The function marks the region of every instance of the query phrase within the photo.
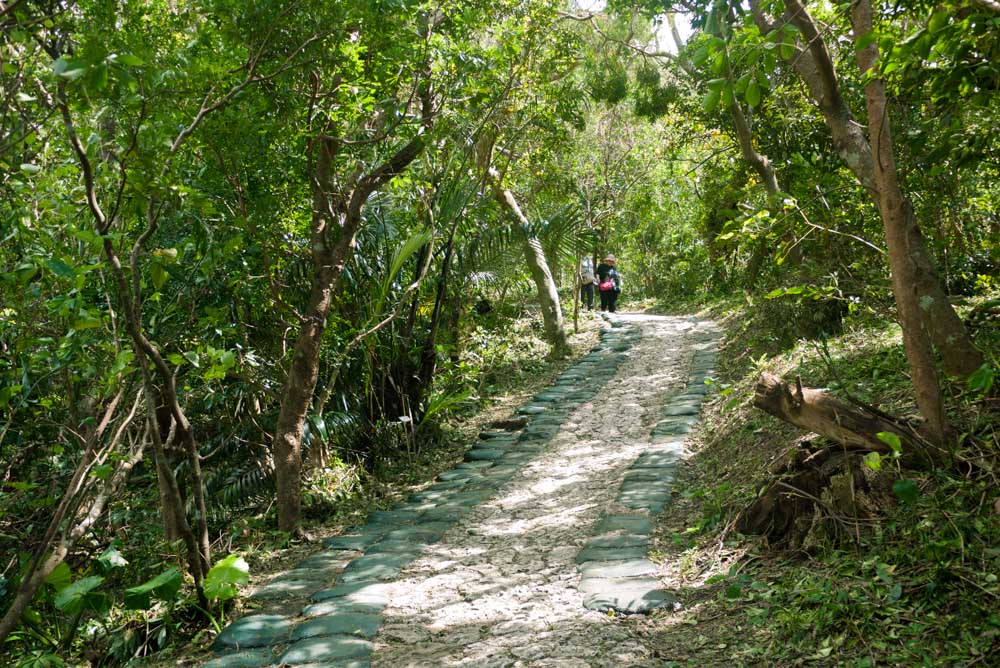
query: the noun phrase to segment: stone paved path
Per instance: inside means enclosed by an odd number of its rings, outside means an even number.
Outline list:
[[[391,511],[372,514],[368,524],[352,534],[328,540],[327,550],[303,562],[292,574],[264,588],[265,596],[280,601],[269,613],[244,617],[223,631],[216,645],[221,657],[206,665],[221,668],[279,665],[366,666],[655,666],[648,650],[602,610],[634,612],[675,603],[672,595],[659,590],[653,565],[644,558],[653,517],[669,499],[669,483],[687,431],[694,422],[714,357],[712,324],[690,318],[620,314],[599,346],[521,410],[531,421],[521,433],[487,432],[458,467],[439,476],[440,482]],[[280,595],[287,590],[289,597],[312,590],[312,603],[301,610],[281,608]]]

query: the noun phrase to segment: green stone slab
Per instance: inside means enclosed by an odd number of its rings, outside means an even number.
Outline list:
[[[602,562],[630,560],[643,558],[647,556],[647,546],[636,546],[634,547],[602,548],[598,547],[586,547],[582,549],[575,559],[576,563],[581,564],[589,562]]]
[[[294,580],[272,581],[255,590],[249,598],[256,600],[280,600],[290,598],[303,598],[308,596],[313,592],[326,586],[335,579],[331,576],[317,580]]]
[[[245,648],[265,647],[271,645],[287,642],[292,630],[293,622],[284,616],[263,614],[246,616],[231,623],[221,632],[213,644],[216,649]]]
[[[369,639],[374,637],[382,623],[381,615],[351,613],[340,613],[316,617],[298,625],[292,635],[292,643],[307,638],[337,635],[348,635]]]
[[[658,483],[663,484],[670,482],[673,476],[673,471],[669,468],[642,468],[627,471],[623,478],[623,484],[641,483],[646,483],[651,486]]]
[[[521,469],[521,466],[508,463],[501,461],[490,473],[490,477],[499,480],[505,480]]]
[[[627,493],[620,493],[618,499],[621,504],[629,508],[646,510],[652,513],[659,513],[670,500],[671,496],[669,492],[652,490],[646,491],[631,491]]]
[[[427,519],[439,523],[446,523],[452,525],[469,510],[469,507],[458,504],[446,503],[427,513]],[[427,542],[437,542],[435,541],[424,541]]]
[[[312,596],[312,600],[317,603],[335,600],[342,600],[347,602],[368,603],[387,605],[389,601],[388,594],[388,586],[383,583],[370,581],[339,585],[335,587],[317,592]]]
[[[266,666],[271,666],[276,658],[273,649],[269,648],[249,650],[235,652],[224,654],[206,662],[202,666],[202,668],[262,668]]]
[[[362,551],[380,538],[378,533],[366,533],[364,534],[358,534],[342,535],[329,538],[323,541],[324,546],[329,549],[336,550],[355,550]]]
[[[387,533],[384,540],[401,541],[408,541],[422,544],[433,543],[439,541],[443,535],[453,524],[449,522],[429,521],[410,527],[400,528]]]
[[[586,542],[585,547],[600,548],[615,548],[646,547],[648,544],[648,536],[637,534],[622,534],[624,535],[600,536],[591,539]]]
[[[597,593],[606,593],[624,589],[640,589],[646,591],[655,590],[661,586],[660,581],[654,578],[648,577],[622,578],[594,578],[582,578],[578,587],[579,591],[586,594]]]
[[[494,449],[474,449],[466,452],[465,457],[468,461],[495,461],[501,459],[504,454],[504,450]]]
[[[326,569],[346,565],[345,557],[340,550],[326,550],[310,556],[298,563],[295,568],[296,570],[305,569]],[[296,580],[302,578],[292,578]]]
[[[466,469],[479,470],[489,468],[493,463],[486,461],[476,461],[474,462],[463,462],[455,466],[458,469]]]
[[[452,481],[447,481],[435,483],[427,488],[421,493],[428,494],[432,494],[436,492],[445,492],[450,491],[464,487],[467,481],[463,480],[454,480]]]
[[[588,562],[580,566],[582,578],[628,578],[652,575],[658,572],[655,564],[646,559],[632,559],[614,562]]]
[[[648,534],[654,529],[654,523],[650,518],[640,515],[609,515],[602,518],[595,527],[595,533],[602,534],[617,531],[623,531],[633,534]]]
[[[422,513],[410,511],[405,511],[396,509],[385,511],[374,511],[370,513],[367,518],[369,525],[373,525],[381,527],[391,527],[412,524],[420,520]]]
[[[670,453],[662,453],[646,452],[639,456],[632,465],[631,469],[646,469],[675,468],[680,458],[678,455]]]
[[[693,422],[682,421],[678,420],[667,420],[657,424],[651,432],[653,436],[677,436],[689,433],[693,425]]]
[[[388,580],[396,577],[405,566],[410,564],[419,555],[415,552],[410,553],[389,553],[365,555],[351,562],[345,569],[338,579],[344,584],[362,581],[381,580]]]
[[[302,640],[290,646],[279,659],[282,664],[293,665],[299,665],[311,663],[332,663],[345,659],[352,659],[370,656],[373,648],[372,643],[363,639],[349,636],[328,636]]]
[[[672,607],[677,601],[676,597],[662,590],[647,590],[639,588],[632,590],[626,589],[608,593],[595,593],[587,595],[584,600],[584,607],[588,609],[603,612],[611,610],[625,614],[644,614],[661,607]]]
[[[475,469],[452,469],[454,470],[445,471],[439,474],[437,478],[444,481],[462,479],[472,479],[481,477],[481,474]]]
[[[419,553],[422,548],[426,543],[421,544],[406,540],[383,540],[369,547],[365,554],[408,554],[415,555]]]
[[[537,405],[531,404],[530,404],[517,408],[516,413],[523,415],[538,415],[543,413],[548,409],[544,406]]]
[[[664,410],[663,415],[670,417],[678,416],[699,415],[700,413],[700,403],[681,403],[680,402],[669,406]]]
[[[330,599],[319,603],[314,603],[303,607],[301,613],[304,618],[349,613],[358,613],[372,615],[379,615],[387,604],[367,601],[359,601],[349,600],[344,597]]]

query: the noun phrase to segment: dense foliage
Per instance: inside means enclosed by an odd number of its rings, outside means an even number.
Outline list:
[[[236,553],[277,526],[286,537],[346,506],[386,470],[439,443],[446,418],[483,404],[523,350],[543,338],[558,357],[566,323],[548,318],[575,303],[579,258],[619,255],[627,299],[652,298],[676,310],[720,300],[741,301],[762,326],[753,355],[777,353],[864,322],[889,322],[897,315],[881,194],[854,163],[810,80],[794,68],[808,42],[796,20],[782,20],[792,2],[610,2],[607,15],[555,0],[254,1],[3,0],[0,4],[0,588],[0,650],[24,665],[59,665],[59,655],[121,665],[219,620],[248,567]],[[859,35],[847,4],[815,3],[807,8],[823,31],[839,93],[863,129],[873,81],[884,81],[897,175],[945,290],[966,318],[983,364],[972,374],[942,375],[943,398],[955,426],[947,449],[989,440],[983,424],[969,426],[970,401],[992,401],[1000,249],[1000,14],[989,0],[940,4],[912,1],[878,8],[872,31]],[[913,537],[915,519],[894,516],[886,534]],[[674,12],[683,12],[695,30],[685,45],[678,40]],[[876,45],[881,57],[867,72],[856,55]],[[892,370],[892,387],[907,384],[902,357]],[[780,622],[798,634],[804,618],[788,616]],[[946,370],[950,353],[935,340]]]

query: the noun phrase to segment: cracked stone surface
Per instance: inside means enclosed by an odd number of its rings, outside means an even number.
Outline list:
[[[645,558],[654,515],[669,502],[674,468],[683,454],[683,436],[695,423],[714,363],[713,342],[716,335],[711,323],[690,318],[619,314],[611,319],[599,345],[518,411],[528,422],[519,432],[486,431],[467,450],[465,461],[393,510],[371,513],[366,525],[325,542],[326,551],[303,561],[285,581],[276,580],[260,589],[282,615],[257,615],[238,620],[220,634],[211,668],[288,666],[630,666],[634,668],[660,665],[638,638],[603,611],[612,610],[632,614],[678,603],[674,595],[661,589],[654,565]],[[295,594],[280,606],[282,593]]]

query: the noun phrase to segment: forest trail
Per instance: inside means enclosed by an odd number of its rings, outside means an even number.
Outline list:
[[[684,434],[695,423],[713,361],[717,331],[711,322],[685,317],[619,314],[612,318],[599,346],[518,411],[529,416],[529,425],[519,433],[486,432],[467,454],[467,461],[439,476],[439,482],[392,511],[372,514],[366,527],[327,542],[327,551],[309,558],[277,585],[312,589],[312,602],[299,613],[272,595],[270,609],[235,622],[220,635],[212,668],[286,663],[355,666],[652,666],[661,664],[632,632],[606,611],[645,611],[653,607],[684,605],[659,588],[655,565],[644,558],[655,515],[669,500],[673,468],[683,452]]]

